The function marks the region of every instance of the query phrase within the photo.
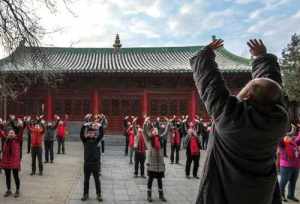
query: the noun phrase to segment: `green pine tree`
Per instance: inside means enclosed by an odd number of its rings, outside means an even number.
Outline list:
[[[290,102],[291,101],[300,102],[300,35],[295,34],[291,37],[291,41],[283,51],[282,54],[282,64],[283,84],[284,88],[289,97]]]

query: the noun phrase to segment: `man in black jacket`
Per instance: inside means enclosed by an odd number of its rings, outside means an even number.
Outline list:
[[[89,196],[89,182],[91,174],[93,174],[93,175],[95,182],[97,197],[97,199],[100,203],[102,200],[101,189],[101,185],[99,176],[100,162],[100,149],[98,145],[101,140],[103,136],[103,128],[101,124],[97,122],[93,121],[95,122],[86,122],[82,127],[80,133],[80,137],[84,147],[84,192],[83,196],[81,200],[84,201],[88,200]]]
[[[280,69],[275,56],[267,53],[266,49],[262,41],[250,40],[248,43],[251,53],[255,59],[253,63],[252,72],[253,80],[249,82],[237,96],[230,95],[215,61],[215,50],[223,46],[223,40],[215,40],[209,45],[205,47],[195,56],[190,60],[192,68],[195,82],[200,96],[213,120],[212,130],[208,144],[207,155],[197,200],[196,204],[277,204],[281,203],[280,194],[278,187],[275,161],[276,149],[278,143],[281,137],[283,137],[287,130],[288,118],[287,110],[282,101],[283,95],[280,84],[281,80]]]

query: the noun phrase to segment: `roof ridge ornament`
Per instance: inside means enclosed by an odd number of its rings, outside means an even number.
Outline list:
[[[217,39],[216,35],[212,35],[212,41],[218,40]]]
[[[115,53],[119,52],[122,46],[120,39],[120,37],[118,33],[116,35],[115,41],[113,45],[113,52]]]

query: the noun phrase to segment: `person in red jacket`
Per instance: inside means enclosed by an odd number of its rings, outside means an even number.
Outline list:
[[[186,158],[186,169],[185,167],[186,173],[186,178],[190,179],[190,169],[192,162],[194,162],[193,175],[194,178],[199,179],[198,174],[199,165],[200,157],[200,150],[201,146],[200,144],[200,140],[196,133],[194,129],[190,128],[188,131],[188,133],[185,144],[187,160]]]
[[[16,116],[11,114],[10,116],[9,114],[9,118],[6,125],[6,128],[10,129],[14,129],[15,133],[20,140],[20,159],[22,159],[22,149],[23,139],[23,135],[25,127],[23,120],[19,118],[16,118]]]
[[[65,138],[66,130],[66,126],[64,121],[60,120],[58,123],[57,130],[57,137],[58,147],[57,154],[61,154],[62,151],[62,154],[65,154]]]
[[[179,155],[181,140],[179,129],[177,127],[173,126],[171,130],[171,140],[170,138],[171,146],[171,153],[170,160],[172,165],[174,163],[174,159],[175,153],[176,151],[176,156],[175,160],[176,164],[179,164]]]
[[[2,159],[0,162],[0,168],[4,169],[6,178],[6,182],[7,190],[4,196],[7,197],[11,195],[12,195],[11,186],[11,173],[12,171],[13,175],[15,182],[16,188],[15,197],[19,197],[20,193],[20,185],[19,172],[21,164],[20,159],[20,143],[21,139],[20,139],[19,135],[17,135],[14,129],[9,129],[6,136],[4,136],[3,151]]]
[[[3,145],[3,141],[5,134],[5,129],[4,120],[3,122],[2,118],[0,118],[0,137],[1,143],[0,150],[2,150]]]
[[[35,175],[36,171],[36,159],[38,159],[39,171],[39,175],[41,176],[43,175],[43,171],[42,152],[42,146],[44,130],[42,123],[37,123],[33,126],[29,126],[29,128],[31,135],[31,147],[32,165],[32,173],[29,175]]]

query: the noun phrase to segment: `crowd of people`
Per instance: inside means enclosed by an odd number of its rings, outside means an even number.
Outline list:
[[[186,151],[185,174],[189,180],[191,165],[194,162],[193,177],[199,180],[198,171],[201,150],[207,150],[206,159],[201,178],[199,192],[196,204],[279,204],[283,201],[293,200],[299,202],[295,195],[296,183],[298,178],[300,165],[300,124],[293,124],[288,132],[289,120],[286,103],[282,87],[280,68],[275,56],[267,53],[267,49],[261,40],[254,39],[247,43],[254,60],[252,64],[252,80],[235,96],[231,95],[226,85],[215,61],[215,50],[223,46],[223,40],[215,40],[197,53],[190,61],[196,86],[210,116],[212,120],[205,122],[197,116],[193,119],[186,116],[168,118],[164,117],[153,118],[146,116],[140,118],[133,116],[124,117],[125,156],[129,156],[129,165],[134,164],[134,177],[146,178],[145,167],[147,168],[147,200],[152,203],[152,184],[156,178],[158,185],[159,199],[164,202],[168,200],[164,197],[163,181],[165,174],[165,160],[168,156],[167,146],[171,145],[170,158],[170,166],[181,163],[180,151],[183,147]],[[0,163],[0,167],[5,171],[7,190],[4,196],[11,196],[11,173],[15,179],[16,187],[15,198],[20,195],[20,186],[19,171],[21,166],[23,135],[26,130],[29,143],[28,149],[32,157],[32,177],[36,172],[36,158],[38,161],[39,175],[43,176],[42,149],[42,143],[44,137],[45,155],[45,162],[53,163],[53,142],[56,135],[58,142],[58,153],[65,153],[64,141],[66,133],[66,122],[56,115],[54,122],[46,122],[42,116],[18,118],[10,114],[8,121],[0,120],[0,131],[2,155]],[[84,119],[80,132],[80,136],[84,149],[84,188],[82,201],[86,201],[89,197],[89,181],[91,174],[94,178],[98,202],[102,200],[100,176],[101,172],[101,145],[104,152],[104,132],[109,123],[103,114],[88,114]],[[276,148],[280,177],[278,181],[276,164]],[[285,193],[285,187],[289,184],[287,197]]]
[[[163,191],[163,184],[162,180],[165,174],[165,167],[164,158],[168,157],[167,152],[168,142],[171,147],[170,156],[170,164],[179,164],[180,160],[180,151],[182,148],[186,149],[186,165],[185,170],[186,178],[190,179],[190,170],[192,162],[193,164],[193,177],[199,179],[198,173],[200,157],[200,149],[205,150],[206,149],[209,136],[209,132],[211,128],[211,121],[204,122],[204,120],[198,116],[190,119],[189,116],[185,115],[180,117],[174,115],[172,118],[162,117],[152,118],[145,116],[141,119],[135,116],[125,116],[124,121],[125,151],[125,156],[129,156],[129,164],[134,164],[134,177],[138,177],[139,170],[142,178],[146,178],[145,173],[145,162],[147,167],[148,183],[147,200],[152,203],[152,184],[154,179],[158,180],[159,197],[161,201],[166,201]]]
[[[57,154],[61,153],[65,154],[65,146],[64,144],[67,133],[66,118],[62,119],[56,114],[53,121],[46,121],[43,115],[38,115],[32,118],[31,116],[26,116],[22,118],[18,118],[14,115],[9,115],[8,120],[4,120],[0,118],[0,129],[1,147],[0,151],[1,155],[0,160],[0,173],[2,168],[5,173],[7,190],[3,197],[7,197],[12,195],[11,182],[11,173],[15,181],[16,189],[14,196],[16,198],[20,196],[20,183],[19,172],[21,168],[23,139],[24,135],[27,135],[27,154],[31,153],[32,162],[31,169],[31,176],[36,175],[36,161],[38,161],[38,166],[39,176],[43,176],[43,144],[44,142],[45,163],[54,163],[54,145],[55,137],[57,138],[58,146]]]

